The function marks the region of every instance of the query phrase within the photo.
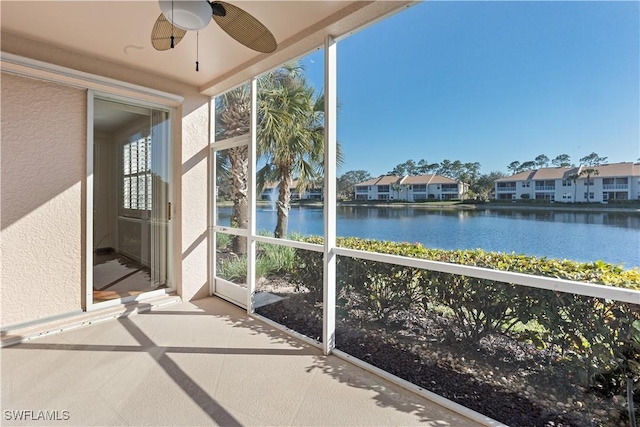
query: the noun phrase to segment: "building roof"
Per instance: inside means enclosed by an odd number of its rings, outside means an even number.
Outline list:
[[[412,185],[424,184],[428,184],[432,183],[433,178],[434,179],[435,175],[431,174],[425,174],[427,175],[407,176],[405,177],[402,182],[403,184]]]
[[[444,176],[431,174],[427,174],[425,175],[407,176],[403,177],[391,175],[388,175],[375,178],[356,184],[356,186],[390,185],[396,184],[408,185],[431,184],[443,184],[458,183],[455,180]]]
[[[455,180],[444,176],[438,175],[434,175],[432,180],[428,183],[433,184],[458,184],[458,181]]]
[[[578,167],[566,168],[557,167],[547,168],[522,172],[508,177],[497,179],[493,182],[505,182],[535,180],[544,180],[567,179],[574,174],[578,176],[581,172],[589,167],[583,166]],[[616,163],[601,165],[592,168],[598,170],[598,177],[611,177],[634,176],[640,176],[640,164],[629,162]],[[580,178],[584,179],[584,175]]]
[[[593,169],[597,169],[599,173],[598,177],[611,177],[634,176],[640,176],[640,163],[625,162],[621,163],[608,164],[595,167]],[[582,169],[585,169],[584,165]]]
[[[275,188],[279,188],[280,182],[274,182],[268,181],[270,182],[266,182],[263,188],[263,191],[267,191]],[[300,183],[298,179],[293,179],[290,184],[290,189],[296,189],[299,187]],[[320,188],[323,186],[314,185],[314,183],[308,182],[307,182],[305,187],[307,190]]]
[[[566,179],[570,176],[574,174],[579,174],[579,168],[576,167],[570,168],[554,167],[552,168],[543,168],[533,171],[533,175],[532,180],[545,180]]]
[[[270,190],[277,188],[280,186],[280,182],[269,181],[264,184],[263,191]],[[295,178],[291,183],[289,187],[292,189],[297,187],[298,183],[298,182]]]
[[[455,184],[459,183],[455,180],[441,175],[429,174],[425,174],[427,175],[407,176],[402,182],[402,184],[412,185],[427,184]]]
[[[536,171],[534,170],[532,171],[527,171],[518,173],[514,175],[502,178],[500,178],[494,181],[495,182],[501,182],[522,181],[531,180],[533,175]]]
[[[390,175],[386,175],[375,178],[356,184],[356,186],[364,186],[385,185],[392,185],[400,182],[401,178],[402,177]]]

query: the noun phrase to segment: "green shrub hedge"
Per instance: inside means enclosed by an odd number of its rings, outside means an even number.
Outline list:
[[[535,288],[459,275],[341,256],[337,260],[337,284],[339,291],[339,307],[345,298],[356,299],[358,304],[378,319],[384,319],[399,310],[446,308],[460,335],[474,344],[489,334],[506,333],[541,347],[552,349],[565,357],[580,357],[582,367],[589,361],[591,372],[577,372],[584,380],[595,381],[594,372],[619,372],[630,373],[640,379],[640,356],[637,343],[640,339],[640,309],[638,305]],[[338,247],[473,266],[640,290],[640,272],[637,268],[629,270],[600,261],[588,263],[512,254],[488,252],[481,250],[444,250],[427,248],[418,243],[403,243],[350,238],[338,238]],[[293,281],[306,287],[316,298],[322,295],[322,279],[315,272],[322,270],[322,254],[309,251],[298,251],[298,268],[290,274]],[[310,243],[323,244],[321,237],[309,237],[302,240]],[[535,328],[526,328],[533,323]]]

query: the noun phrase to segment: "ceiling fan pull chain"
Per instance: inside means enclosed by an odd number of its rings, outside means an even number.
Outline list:
[[[199,56],[199,32],[197,32],[196,35],[197,39],[196,46],[196,72],[200,71],[199,70],[199,60],[198,62]]]
[[[171,30],[172,34],[171,35],[171,42],[170,47],[173,48],[174,48],[174,24],[173,26],[174,17],[173,0],[172,0],[171,5],[172,10],[171,11]]]

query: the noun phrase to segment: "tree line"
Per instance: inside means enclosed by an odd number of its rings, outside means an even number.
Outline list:
[[[468,198],[487,198],[494,188],[494,181],[508,175],[500,171],[492,171],[488,173],[480,173],[481,164],[477,162],[464,162],[446,159],[439,163],[432,163],[423,159],[416,161],[411,158],[404,162],[397,165],[387,173],[387,175],[404,176],[411,176],[433,174],[444,176],[462,182],[469,184]],[[521,162],[515,161],[507,165],[507,170],[513,174],[551,166],[559,167],[575,167],[568,154],[561,154],[552,159],[544,154],[540,154],[533,160]],[[337,187],[338,197],[344,200],[352,199],[354,194],[354,187],[359,183],[373,178],[370,173],[364,170],[353,170],[345,173],[338,178]],[[575,181],[584,176],[591,177],[597,175],[597,171],[594,167],[606,163],[608,158],[599,156],[597,153],[593,152],[579,159],[579,164],[586,167],[581,174],[572,175],[568,178]]]
[[[550,164],[556,167],[564,167],[568,168],[577,166],[571,161],[571,157],[567,154],[561,154],[550,160],[550,158],[544,154],[539,154],[535,159],[522,162],[516,160],[512,162],[507,166],[507,170],[513,174],[515,174],[540,168],[550,167]],[[607,162],[608,157],[600,157],[597,153],[593,152],[579,159],[579,164],[583,166],[594,167],[603,164]]]

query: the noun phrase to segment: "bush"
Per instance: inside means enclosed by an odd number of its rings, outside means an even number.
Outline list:
[[[488,334],[510,334],[521,341],[528,341],[557,355],[571,366],[577,380],[610,396],[624,394],[628,375],[640,393],[640,306],[608,300],[505,283],[459,275],[340,256],[337,260],[338,309],[347,310],[353,307],[366,310],[374,319],[385,319],[398,310],[435,309],[448,313],[460,337],[475,345]],[[640,290],[640,271],[636,268],[630,270],[600,261],[585,263],[513,254],[495,253],[478,250],[443,250],[426,248],[418,243],[403,243],[339,237],[338,246],[351,249],[522,273]],[[297,267],[291,273],[292,282],[307,287],[315,298],[322,296],[323,284],[322,277],[316,273],[322,270],[322,252],[297,251]],[[324,243],[321,237],[307,237],[304,241],[317,244]]]
[[[296,268],[290,271],[290,281],[295,285],[295,289],[299,290],[303,287],[309,290],[309,298],[315,301],[321,300],[323,293],[323,279],[322,274],[317,273],[323,271],[323,254],[320,252],[308,251],[297,251],[296,264]],[[310,237],[303,240],[315,243],[319,240],[322,241],[319,237]]]
[[[216,233],[216,246],[218,249],[225,248],[231,246],[232,236],[228,234],[222,233]]]
[[[296,249],[291,247],[274,244],[259,243],[256,264],[256,277],[266,277],[278,274],[285,274],[297,270],[299,261]],[[246,283],[247,267],[247,259],[246,255],[242,255],[235,258],[218,262],[216,269],[216,275],[221,278],[231,281]],[[218,238],[218,248],[227,246],[219,244],[225,240]],[[230,236],[220,233],[217,237],[224,236]],[[230,237],[227,244],[230,244]]]
[[[242,256],[235,259],[222,262],[219,262],[216,267],[216,276],[224,279],[230,281],[237,282],[246,283],[247,269],[247,260],[246,256]]]
[[[296,269],[298,261],[296,249],[291,247],[272,244],[259,243],[258,249],[257,266],[260,266],[258,277],[264,277],[277,274],[283,274],[288,273]]]
[[[338,286],[342,294],[355,293],[363,304],[362,308],[366,309],[376,319],[382,319],[399,310],[407,310],[422,302],[423,297],[421,287],[423,270],[390,264],[360,259],[338,258],[337,269]]]
[[[356,299],[376,318],[381,319],[398,310],[409,310],[413,307],[424,309],[443,306],[453,313],[452,320],[462,335],[475,343],[488,334],[509,333],[517,325],[525,325],[532,321],[540,327],[530,329],[524,328],[518,337],[553,350],[564,356],[570,354],[580,357],[583,362],[591,360],[592,371],[579,373],[585,382],[597,381],[597,377],[616,376],[618,386],[609,381],[609,385],[618,391],[626,373],[640,371],[640,356],[633,350],[634,322],[640,321],[640,309],[637,305],[498,282],[489,280],[340,256],[337,262],[339,288]],[[420,244],[390,242],[352,238],[339,238],[338,245],[345,248],[502,270],[640,290],[640,272],[637,268],[629,270],[601,261],[582,263],[521,255],[486,252],[482,250],[443,250],[426,248]],[[312,274],[322,268],[322,254],[305,251],[298,254],[300,267],[291,276],[318,295],[322,294],[322,278]],[[303,240],[322,245],[322,238],[312,237]]]

